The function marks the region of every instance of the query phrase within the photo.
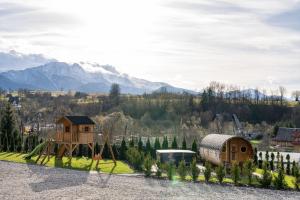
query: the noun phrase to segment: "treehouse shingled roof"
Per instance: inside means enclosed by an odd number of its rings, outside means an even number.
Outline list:
[[[79,124],[88,125],[93,125],[95,124],[93,120],[92,120],[87,116],[65,116],[65,118],[72,122],[75,125],[81,125]]]

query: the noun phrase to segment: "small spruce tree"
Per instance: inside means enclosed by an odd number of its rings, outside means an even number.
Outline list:
[[[289,175],[290,175],[290,156],[288,153],[286,156],[287,163],[286,168],[286,174]]]
[[[126,158],[126,154],[127,148],[125,139],[124,137],[121,143],[120,152],[120,158],[121,160],[125,160]]]
[[[295,176],[296,168],[296,164],[295,159],[292,163],[292,172],[291,170],[292,176]]]
[[[276,175],[274,178],[273,183],[276,189],[284,189],[286,187],[285,178],[284,172],[283,169],[280,168],[278,171],[277,177]]]
[[[258,165],[258,158],[257,153],[257,149],[255,146],[254,153],[254,161],[253,161],[255,165]]]
[[[198,178],[200,173],[200,170],[197,166],[197,162],[195,158],[194,158],[190,165],[190,170],[192,178],[192,179],[194,182],[197,181]]]
[[[262,152],[259,152],[259,159],[258,164],[258,168],[262,169],[263,160],[262,157]]]
[[[255,170],[255,166],[253,161],[252,160],[248,160],[244,163],[243,168],[244,174],[245,174],[248,180],[248,185],[251,185],[252,183],[252,174]]]
[[[151,175],[151,170],[153,163],[153,161],[149,153],[145,158],[144,163],[144,168],[145,176],[148,177]]]
[[[178,149],[178,146],[177,141],[175,136],[172,143],[172,149]]]
[[[273,152],[271,154],[270,169],[270,170],[274,171],[274,162],[275,156]]]
[[[141,138],[140,136],[138,143],[138,149],[141,153],[143,150],[143,143]]]
[[[179,165],[177,171],[179,175],[181,180],[184,181],[186,177],[187,173],[187,168],[184,160],[181,160],[179,163]]]
[[[218,180],[218,181],[221,185],[223,182],[223,180],[225,176],[225,169],[223,165],[222,164],[220,165],[216,168],[216,176]]]
[[[210,163],[206,161],[205,164],[204,175],[206,183],[207,181],[208,183],[211,177],[212,168]]]
[[[156,176],[160,178],[162,175],[162,165],[160,161],[158,159],[156,162],[157,171],[156,169]]]
[[[270,172],[269,172],[267,168],[267,164],[268,163],[264,162],[262,167],[263,171],[262,178],[257,178],[257,180],[260,184],[262,187],[267,188],[271,185],[272,180],[272,176]]]
[[[130,148],[135,146],[134,143],[134,138],[132,137],[129,143],[129,146]]]
[[[185,137],[184,136],[182,143],[182,149],[185,150],[187,149],[187,146]]]
[[[192,144],[192,151],[196,152],[197,154],[198,150],[198,149],[196,140],[194,140]]]
[[[238,183],[240,179],[240,172],[241,174],[239,166],[237,162],[233,162],[233,163],[231,167],[231,175],[235,185],[238,185]]]
[[[150,140],[148,137],[146,144],[146,154],[151,154],[152,149],[150,141]]]
[[[168,149],[169,147],[168,148],[169,144],[168,146],[168,140],[167,136],[165,137],[164,138],[162,146],[163,149]]]
[[[154,149],[157,150],[161,149],[161,147],[159,139],[160,138],[156,138],[155,141],[154,145]]]

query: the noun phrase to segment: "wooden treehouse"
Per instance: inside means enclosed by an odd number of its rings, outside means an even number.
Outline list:
[[[61,118],[56,122],[56,128],[55,141],[59,146],[59,148],[57,154],[57,158],[61,159],[65,152],[67,152],[70,157],[72,157],[72,153],[76,148],[79,144],[86,144],[91,150],[92,151],[92,155],[94,155],[94,142],[95,128],[95,124],[89,117],[85,116],[65,116]]]
[[[107,143],[110,151],[114,162],[116,165],[116,161],[112,149],[109,137],[109,133],[107,131],[103,134],[102,143],[102,147],[99,154],[95,155],[94,152],[95,134],[96,136],[95,129],[95,125],[94,121],[87,116],[64,116],[59,119],[56,123],[56,131],[54,137],[48,137],[48,138],[36,161],[36,162],[44,155],[45,155],[41,162],[42,165],[46,158],[50,159],[50,155],[53,148],[58,143],[58,150],[56,153],[56,158],[61,159],[66,154],[68,155],[71,161],[73,151],[77,148],[79,144],[87,145],[91,149],[92,155],[93,160],[97,160],[96,168],[98,166],[99,162],[102,158],[102,154],[104,149],[105,143]]]

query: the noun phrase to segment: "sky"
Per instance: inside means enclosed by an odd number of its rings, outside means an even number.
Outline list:
[[[198,91],[213,81],[236,85],[243,87],[274,89],[281,85],[285,86],[289,92],[300,88],[300,0],[294,0],[216,0],[123,0],[28,0],[0,0],[0,52],[8,52],[12,50],[26,54],[40,54],[60,61],[71,62],[87,61],[113,65],[120,71],[136,77],[154,81],[166,82],[176,86],[191,89]]]

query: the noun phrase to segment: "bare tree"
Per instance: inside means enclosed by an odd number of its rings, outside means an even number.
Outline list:
[[[295,98],[295,101],[299,101],[300,93],[300,91],[298,90],[292,92],[292,97]]]
[[[280,100],[280,104],[283,105],[283,103],[284,95],[285,95],[287,90],[286,89],[285,87],[281,86],[279,86]]]

